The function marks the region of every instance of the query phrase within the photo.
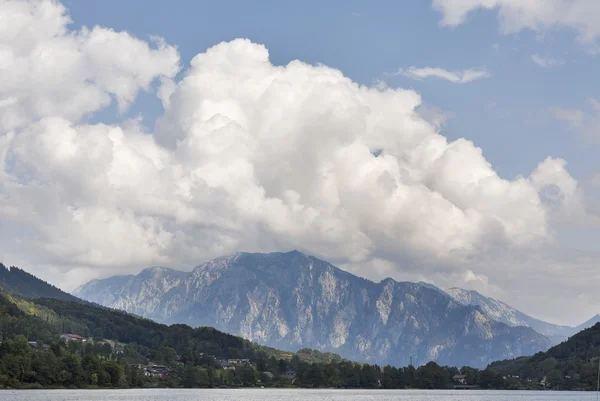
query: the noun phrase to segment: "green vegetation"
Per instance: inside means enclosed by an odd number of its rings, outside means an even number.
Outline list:
[[[7,269],[2,265],[0,271],[0,307],[0,388],[65,388],[196,387],[235,387],[250,386],[280,387],[401,388],[446,389],[457,385],[496,389],[595,389],[600,343],[600,324],[585,330],[546,352],[527,357],[493,363],[486,369],[443,367],[431,362],[418,368],[412,366],[401,368],[356,363],[342,359],[339,355],[306,349],[293,353],[256,345],[246,340],[206,327],[194,328],[184,325],[167,326],[126,313],[82,302],[71,296],[16,268]],[[37,294],[49,297],[33,299]],[[70,337],[63,334],[77,334]]]
[[[600,322],[594,326],[575,335],[568,340],[544,352],[538,353],[532,356],[497,362],[492,363],[488,368],[501,376],[507,376],[509,388],[538,388],[543,387],[561,390],[574,390],[578,389],[595,390],[597,385],[598,365],[598,357],[600,357]]]
[[[343,361],[344,359],[340,356],[336,354],[328,352],[321,352],[314,350],[305,348],[297,351],[295,355],[297,355],[302,361],[310,363],[319,363],[324,364],[332,362],[338,363]]]
[[[34,299],[44,297],[57,299],[76,302],[84,302],[75,297],[28,273],[14,266],[9,269],[0,262],[0,287],[6,291],[21,297]]]
[[[78,388],[101,387],[211,387],[268,386],[279,387],[300,386],[304,387],[393,388],[452,388],[452,375],[459,373],[457,369],[444,367],[431,363],[417,369],[410,367],[405,368],[381,367],[345,361],[337,355],[310,350],[301,350],[294,354],[255,345],[248,341],[205,327],[195,329],[185,325],[166,326],[122,312],[87,304],[44,298],[33,301],[20,298],[5,292],[0,292],[0,332],[4,340],[0,346],[0,387],[24,388],[37,387],[74,387]],[[61,339],[61,335],[67,333],[83,336],[87,341]]]

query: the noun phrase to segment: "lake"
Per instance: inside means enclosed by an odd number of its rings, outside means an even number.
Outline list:
[[[0,401],[165,401],[323,401],[457,401],[596,401],[596,394],[591,392],[540,392],[528,391],[524,392],[516,391],[463,391],[379,390],[311,390],[247,389],[233,389],[229,390],[213,389],[134,389],[130,390],[23,390],[19,391],[7,390],[0,391]]]

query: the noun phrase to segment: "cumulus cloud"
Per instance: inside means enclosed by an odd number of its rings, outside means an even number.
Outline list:
[[[241,38],[217,45],[197,55],[179,80],[174,79],[179,69],[178,50],[158,39],[149,44],[128,34],[99,27],[71,30],[65,9],[54,1],[0,3],[0,13],[9,24],[0,24],[0,100],[0,221],[4,222],[0,236],[8,263],[19,263],[69,289],[93,277],[126,272],[157,264],[187,268],[211,258],[240,250],[259,251],[299,249],[343,265],[363,276],[423,277],[427,281],[495,285],[519,264],[487,264],[490,255],[524,254],[553,243],[552,220],[574,204],[577,185],[561,159],[544,160],[532,175],[509,180],[499,176],[476,145],[465,139],[450,141],[441,134],[441,121],[422,111],[422,99],[415,91],[358,85],[337,69],[294,61],[284,66],[272,65],[266,47]],[[135,120],[117,124],[88,123],[87,117],[114,102],[125,109],[141,90],[155,91],[165,110],[150,133]],[[461,72],[459,82],[473,79]]]
[[[69,19],[63,6],[52,1],[11,1],[2,3],[2,21],[0,28],[0,89],[0,130],[12,130],[27,124],[33,120],[48,116],[60,116],[75,121],[108,105],[114,97],[123,111],[135,98],[139,90],[148,90],[151,83],[156,77],[170,78],[177,74],[179,58],[177,50],[158,38],[152,46],[146,42],[131,37],[128,33],[97,27],[75,31],[68,30]]]
[[[453,83],[462,84],[471,82],[480,79],[489,77],[491,75],[484,69],[466,69],[462,71],[449,71],[441,68],[429,67],[419,68],[415,67],[411,67],[407,69],[401,69],[395,74],[405,76],[412,79],[419,80],[430,78],[442,79]]]
[[[549,68],[561,66],[563,63],[562,61],[553,59],[551,58],[545,58],[540,56],[536,54],[532,54],[534,55],[531,55],[531,59],[534,63],[540,67],[545,68]]]
[[[600,33],[600,3],[595,0],[546,0],[534,1],[512,0],[433,0],[433,7],[443,13],[442,25],[455,26],[465,23],[468,15],[477,10],[497,10],[503,32],[508,33],[514,33],[526,29],[537,31],[542,31],[555,28],[565,28],[577,31],[580,41],[589,43],[595,40]]]

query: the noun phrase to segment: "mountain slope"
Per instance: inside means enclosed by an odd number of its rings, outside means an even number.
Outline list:
[[[521,326],[530,327],[539,333],[549,338],[553,344],[557,344],[565,340],[570,336],[592,326],[596,323],[600,321],[600,315],[597,315],[581,325],[574,327],[557,325],[539,320],[527,315],[508,305],[500,301],[484,296],[476,291],[457,288],[452,288],[445,291],[460,304],[465,305],[478,306],[486,315],[495,320],[506,324],[510,326]]]
[[[587,321],[573,328],[574,332],[579,332],[586,329],[594,326],[598,323],[600,322],[600,314],[597,314],[591,318]]]
[[[17,335],[26,335],[29,339],[40,341],[45,344],[54,344],[64,332],[76,333],[85,337],[102,337],[124,343],[133,342],[140,346],[148,347],[150,352],[161,346],[168,345],[181,354],[193,350],[196,354],[207,352],[220,358],[248,358],[273,356],[279,359],[289,359],[294,355],[283,351],[258,345],[240,337],[218,331],[211,327],[192,328],[184,325],[165,325],[121,311],[89,303],[69,295],[74,301],[48,297],[24,299],[0,282],[0,338],[11,338]],[[295,354],[301,361],[324,363],[331,361],[339,362],[343,360],[339,355],[307,349],[303,349]],[[20,278],[19,282],[20,288],[33,288],[45,283],[36,277],[19,269]],[[51,293],[61,298],[61,291]]]
[[[488,367],[502,376],[518,376],[520,380],[524,382],[545,383],[545,386],[558,389],[581,389],[596,390],[598,367],[598,360],[600,356],[600,322],[574,335],[564,342],[551,348],[545,352],[540,352],[531,356],[495,362]]]
[[[41,298],[34,301],[24,299],[0,289],[0,324],[2,339],[0,346],[0,388],[96,388],[215,387],[294,386],[314,388],[372,388],[401,389],[408,388],[445,389],[452,388],[452,376],[460,372],[454,367],[441,367],[432,362],[418,368],[377,367],[343,360],[338,355],[303,349],[294,355],[254,344],[248,341],[205,327],[195,329],[184,325],[167,326],[122,312],[91,304]],[[492,385],[498,381],[483,372],[469,368],[469,380],[481,376],[477,383]],[[64,341],[59,337],[65,332],[82,334],[86,341]],[[223,361],[230,358],[238,361]]]
[[[294,350],[306,347],[339,354],[345,358],[384,364],[407,365],[412,355],[418,365],[434,359],[440,364],[482,366],[494,360],[530,354],[547,348],[550,344],[548,339],[529,328],[509,326],[489,318],[477,307],[462,305],[440,290],[414,283],[403,283],[388,279],[375,283],[355,276],[321,260],[294,251],[287,253],[255,254],[240,253],[216,259],[195,268],[192,272],[184,273],[168,269],[146,269],[136,276],[125,276],[93,281],[79,288],[75,294],[89,301],[139,314],[166,323],[183,323],[195,326],[211,326],[275,348]]]
[[[0,262],[0,287],[13,294],[26,298],[33,299],[46,297],[67,301],[82,302],[78,298],[61,290],[42,280],[14,266],[9,269]]]

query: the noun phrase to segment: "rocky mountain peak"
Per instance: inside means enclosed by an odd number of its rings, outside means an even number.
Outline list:
[[[273,347],[293,351],[306,347],[337,353],[349,359],[385,364],[407,365],[412,354],[416,363],[425,363],[432,358],[442,364],[480,366],[503,357],[533,353],[549,347],[548,340],[531,329],[517,330],[492,320],[476,306],[464,305],[434,286],[408,282],[397,282],[390,278],[377,283],[353,275],[317,258],[295,251],[281,253],[240,253],[211,260],[196,267],[189,273],[174,273],[169,269],[155,269],[120,282],[100,280],[81,289],[77,294],[85,299],[152,318],[164,323],[183,323],[193,326],[210,326]]]

